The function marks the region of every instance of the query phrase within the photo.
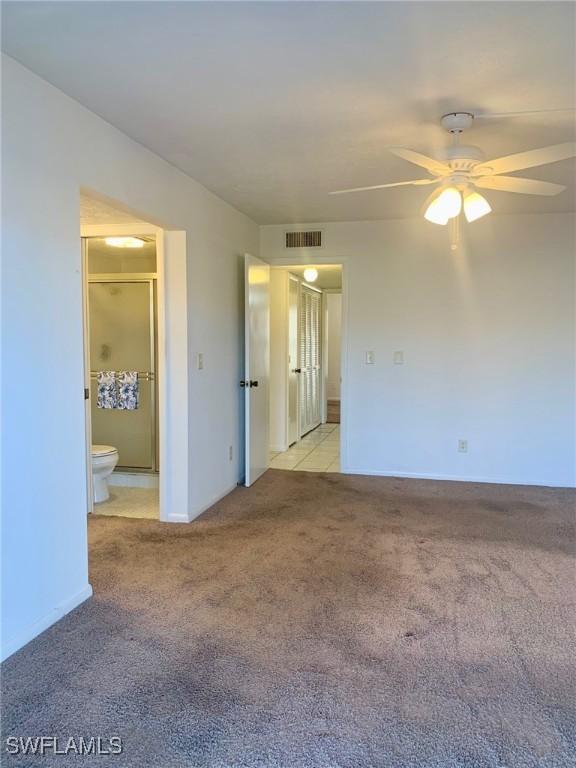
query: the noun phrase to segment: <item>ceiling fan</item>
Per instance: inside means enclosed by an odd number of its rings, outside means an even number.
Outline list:
[[[453,144],[445,150],[441,159],[432,158],[407,148],[391,147],[388,151],[427,170],[431,177],[416,180],[396,182],[334,191],[333,195],[403,186],[419,186],[436,185],[437,187],[426,201],[424,217],[430,222],[443,225],[460,214],[462,207],[468,223],[477,220],[492,210],[488,200],[476,190],[483,189],[535,195],[557,195],[566,188],[559,184],[505,175],[507,173],[556,162],[576,156],[576,142],[568,142],[509,155],[486,161],[482,150],[475,146],[459,144],[460,133],[472,126],[474,115],[468,112],[454,112],[442,116],[441,124],[453,137]],[[477,115],[483,118],[489,115]]]

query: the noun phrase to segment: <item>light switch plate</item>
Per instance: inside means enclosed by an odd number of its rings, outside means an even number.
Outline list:
[[[204,357],[203,353],[198,353],[197,356],[197,369],[201,371],[204,367]]]
[[[402,365],[404,362],[404,355],[403,351],[395,351],[393,357],[393,361],[395,365]]]
[[[375,352],[373,351],[366,351],[365,356],[365,362],[367,365],[371,365],[375,363]]]

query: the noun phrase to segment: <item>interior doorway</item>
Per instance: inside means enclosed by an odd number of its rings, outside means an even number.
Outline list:
[[[191,518],[189,506],[191,477],[189,462],[189,367],[186,232],[164,229],[132,214],[113,201],[88,190],[80,190],[80,222],[84,319],[84,377],[86,438],[85,461],[88,513],[156,518],[168,522],[188,522]],[[136,408],[125,402],[122,408],[101,408],[97,405],[100,373],[131,373],[137,375]],[[108,492],[123,509],[114,511],[113,505],[96,501],[94,464],[104,464]],[[123,399],[130,396],[132,377],[108,380],[115,398],[121,385],[129,384],[122,394]],[[135,248],[120,247],[117,242],[136,237],[143,243]],[[168,407],[169,403],[178,403],[178,408]],[[108,237],[117,243],[105,243]]]
[[[155,234],[142,233],[136,226],[132,233],[125,235],[83,237],[85,277],[87,367],[89,372],[88,394],[92,493],[92,513],[101,515],[160,519],[159,488],[158,391],[157,380],[158,358],[158,323],[157,248]]]
[[[303,471],[340,472],[340,397],[342,336],[341,331],[342,265],[322,265],[311,267],[300,265],[273,266],[270,275],[270,468]]]

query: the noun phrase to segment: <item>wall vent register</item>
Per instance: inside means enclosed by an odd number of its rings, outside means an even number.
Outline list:
[[[285,233],[285,248],[318,248],[322,247],[322,231],[318,230],[319,231],[293,231]]]

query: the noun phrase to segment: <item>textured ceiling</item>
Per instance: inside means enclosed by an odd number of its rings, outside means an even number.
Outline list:
[[[419,169],[385,152],[387,145],[403,145],[432,154],[446,145],[447,136],[436,124],[443,112],[462,109],[497,112],[575,107],[574,47],[575,4],[562,2],[255,2],[4,2],[3,6],[3,46],[6,52],[261,223],[406,217],[417,213],[427,190],[405,188],[329,198],[329,190],[421,177]],[[488,158],[573,139],[575,115],[567,113],[478,122],[466,138],[483,148]],[[531,170],[525,175],[571,185],[555,199],[493,192],[488,195],[496,212],[574,211],[574,161]]]
[[[112,225],[135,224],[142,224],[146,223],[136,218],[130,214],[122,211],[98,199],[89,196],[85,194],[81,194],[80,199],[80,221],[81,225]]]

